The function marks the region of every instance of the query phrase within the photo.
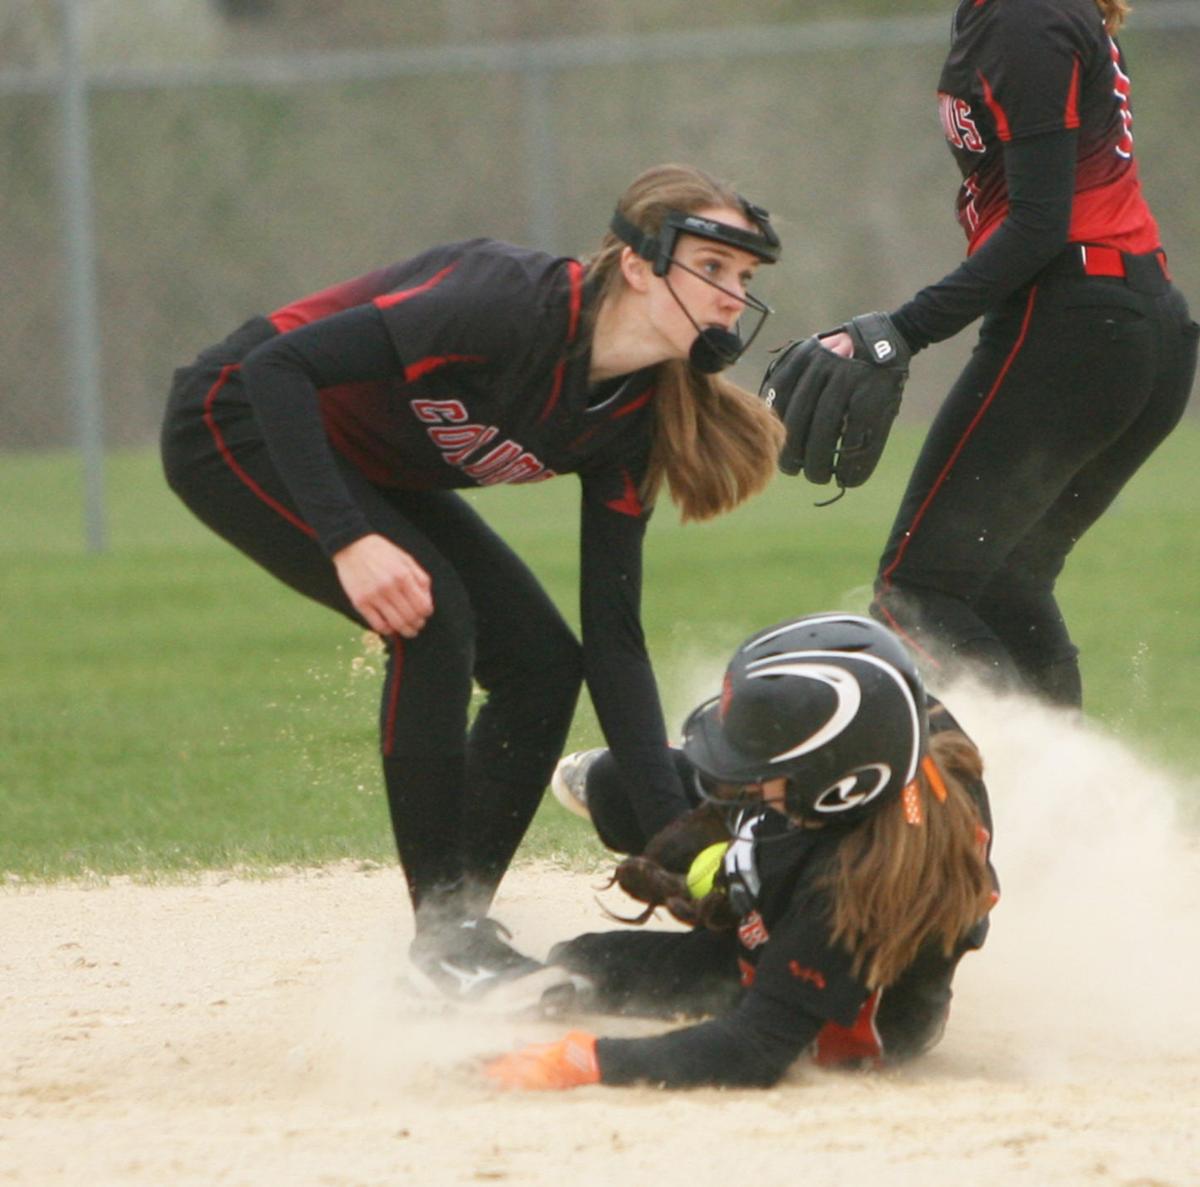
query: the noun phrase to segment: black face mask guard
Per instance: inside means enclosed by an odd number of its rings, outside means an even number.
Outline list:
[[[617,210],[609,223],[613,233],[652,265],[654,275],[665,278],[668,290],[698,333],[689,353],[689,364],[702,374],[713,374],[736,362],[754,341],[772,310],[768,305],[750,294],[736,294],[672,257],[679,234],[689,234],[738,248],[751,254],[766,263],[776,263],[781,253],[780,241],[770,223],[767,211],[739,196],[743,211],[759,230],[755,232],[697,215],[672,210],[668,212],[659,235],[650,235],[641,231]],[[749,337],[743,340],[737,329],[731,331],[718,327],[701,328],[666,278],[672,263],[758,313],[759,317]]]
[[[732,330],[716,327],[702,328],[676,293],[667,276],[663,278],[668,290],[698,334],[689,352],[689,363],[696,370],[704,374],[713,374],[738,361],[757,337],[772,309],[750,293],[736,294],[679,261],[673,261],[674,265],[726,295],[738,300],[746,307],[758,313],[758,318],[748,338],[743,340],[740,333],[740,323]]]

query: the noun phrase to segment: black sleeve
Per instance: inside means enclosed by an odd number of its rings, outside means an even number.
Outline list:
[[[657,687],[645,643],[640,614],[643,544],[647,518],[613,510],[585,493],[582,504],[580,589],[582,635],[585,679],[605,739],[629,785],[632,805],[645,835],[649,837],[690,808],[671,755]]]
[[[626,1084],[644,1081],[675,1088],[709,1085],[764,1087],[774,1085],[817,1036],[825,1023],[811,1014],[781,1011],[774,1003],[750,993],[733,1013],[658,1036],[628,1039],[598,1039],[596,1049],[603,1084]]]
[[[1069,231],[1075,176],[1077,131],[1062,130],[1010,141],[1004,148],[1005,173],[1009,197],[1009,211],[1001,224],[976,252],[940,281],[925,288],[891,315],[897,328],[914,351],[950,337],[1028,281],[1064,248]]]
[[[706,1022],[650,1038],[598,1041],[597,1054],[603,1083],[626,1083],[645,1079],[675,1088],[702,1084],[772,1086],[815,1040],[828,1021],[850,1026],[867,997],[867,989],[851,971],[852,955],[831,941],[826,921],[827,899],[820,893],[801,890],[782,917],[771,925],[769,941],[759,950],[753,983],[732,1011]]]
[[[242,380],[273,462],[306,521],[313,527],[325,552],[330,555],[374,530],[344,484],[322,423],[317,389],[340,384],[376,380],[403,374],[403,367],[376,307],[363,305],[300,327],[272,339],[253,350],[242,363]]]

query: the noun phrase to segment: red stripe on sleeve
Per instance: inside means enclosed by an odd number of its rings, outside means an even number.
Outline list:
[[[997,134],[1002,142],[1008,142],[1011,138],[1011,132],[1007,116],[1003,108],[995,98],[990,83],[982,71],[978,71],[978,76],[983,88],[984,100],[992,114],[996,127]]]
[[[457,268],[457,261],[442,269],[427,281],[413,288],[402,290],[376,297],[373,302],[380,309],[388,308],[426,292],[437,286],[442,281]]]
[[[405,367],[404,374],[404,382],[411,383],[424,376],[445,366],[457,363],[483,363],[487,360],[483,356],[473,355],[448,355],[446,356],[429,356]]]
[[[1081,65],[1078,56],[1075,56],[1071,80],[1064,109],[1063,124],[1064,129],[1071,129],[1080,127],[1080,117],[1078,107]]]
[[[576,261],[570,261],[567,268],[570,284],[570,299],[568,334],[568,345],[574,340],[577,332],[582,302],[582,283],[583,269],[581,264]]]
[[[565,375],[566,361],[566,349],[572,345],[578,330],[582,301],[582,289],[583,267],[578,261],[569,261],[567,267],[570,290],[569,294],[568,327],[564,354],[557,364],[549,397],[538,417],[538,424],[544,423],[555,407],[560,397]]]

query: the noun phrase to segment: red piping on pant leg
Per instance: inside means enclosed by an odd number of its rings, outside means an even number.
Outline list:
[[[913,651],[917,654],[933,668],[940,669],[941,665],[938,660],[921,646],[919,642],[906,631],[891,613],[887,607],[876,601],[873,609],[884,616],[885,624]]]
[[[895,558],[879,576],[884,590],[891,589],[891,577],[903,558],[908,546],[932,503],[973,433],[989,409],[1026,339],[1038,291],[1035,285],[1030,292],[1019,333],[994,382],[982,404],[955,446],[927,495],[918,509],[898,548]]]
[[[219,393],[230,377],[240,369],[240,363],[225,365],[206,397],[204,403],[204,420],[222,458],[234,474],[250,491],[257,498],[287,521],[311,538],[316,539],[315,530],[262,489],[239,464],[228,447],[213,414],[213,406]]]
[[[401,639],[395,638],[392,643],[391,675],[382,733],[381,744],[382,753],[386,757],[392,754],[394,747],[396,716],[399,692],[403,671],[404,647]]]

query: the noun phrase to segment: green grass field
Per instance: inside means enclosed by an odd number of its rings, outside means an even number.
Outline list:
[[[161,484],[154,454],[113,455],[107,468],[110,548],[98,556],[83,551],[78,462],[71,455],[6,456],[0,466],[0,622],[0,871],[22,880],[132,873],[159,878],[202,868],[240,866],[254,870],[348,858],[393,860],[376,763],[375,723],[379,662],[352,626],[287,592],[193,522]],[[901,426],[872,482],[830,508],[813,507],[820,491],[797,480],[779,479],[766,494],[720,522],[681,528],[665,506],[650,530],[644,620],[671,724],[712,688],[729,650],[750,630],[785,616],[828,608],[865,609],[875,557],[919,441],[918,431]],[[1200,648],[1195,606],[1200,574],[1200,426],[1188,423],[1175,434],[1073,556],[1060,586],[1061,599],[1082,653],[1088,714],[1154,760],[1182,770],[1200,762],[1200,733],[1195,726]],[[577,483],[566,479],[531,488],[491,490],[470,496],[538,572],[573,622],[576,617]],[[596,853],[587,827],[547,802],[526,842],[526,857]],[[596,743],[600,737],[586,702],[573,729],[571,747]]]

